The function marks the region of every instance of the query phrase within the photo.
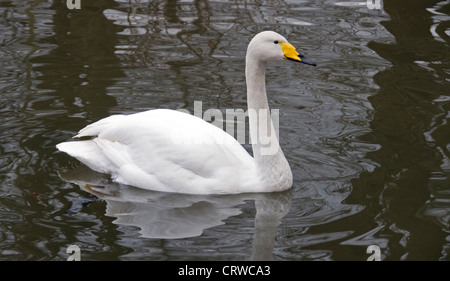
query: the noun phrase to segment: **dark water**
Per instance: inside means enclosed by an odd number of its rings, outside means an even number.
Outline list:
[[[64,1],[0,1],[0,260],[66,260],[69,245],[80,246],[82,260],[366,260],[368,245],[380,246],[382,260],[450,260],[450,1],[386,0],[380,9],[369,9],[365,3],[329,1],[143,1],[81,0],[82,10],[68,10]],[[227,109],[246,108],[244,65],[246,46],[255,33],[267,29],[276,30],[319,65],[315,68],[287,62],[271,63],[267,77],[270,106],[280,110],[280,142],[294,173],[294,187],[287,192],[272,194],[248,194],[228,196],[191,196],[151,192],[113,184],[107,178],[91,172],[69,156],[56,151],[55,145],[70,138],[85,125],[112,114],[136,112],[154,108],[193,109],[194,101],[202,101],[203,111],[210,108]]]

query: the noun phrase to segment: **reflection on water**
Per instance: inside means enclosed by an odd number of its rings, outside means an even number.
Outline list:
[[[60,172],[60,176],[65,180],[76,184],[86,191],[99,197],[107,202],[106,215],[116,217],[115,223],[125,225],[131,225],[139,227],[141,236],[148,238],[162,238],[173,239],[200,236],[204,230],[222,224],[226,218],[240,214],[239,210],[233,207],[244,202],[245,197],[235,196],[228,197],[212,196],[197,196],[181,194],[149,191],[113,183],[107,176],[93,172],[84,166],[74,170]]]
[[[140,189],[111,182],[108,176],[94,172],[83,165],[76,169],[59,172],[60,176],[65,180],[78,185],[84,190],[106,201],[106,215],[117,218],[112,222],[121,225],[138,227],[140,235],[145,238],[166,239],[177,239],[200,236],[205,229],[224,224],[224,220],[232,216],[236,216],[242,213],[239,207],[246,201],[255,201],[256,208],[255,223],[255,230],[252,256],[254,260],[270,260],[271,258],[280,219],[286,215],[290,208],[292,191],[270,194],[214,195],[193,195],[158,192]]]
[[[386,237],[399,237],[401,247],[390,249],[390,259],[437,259],[443,255],[442,244],[445,244],[448,236],[442,229],[448,229],[450,204],[448,194],[449,182],[448,149],[450,128],[448,121],[450,108],[448,101],[448,84],[445,83],[448,78],[448,66],[434,62],[448,55],[449,45],[442,42],[442,38],[435,40],[433,30],[447,23],[437,20],[428,12],[430,3],[415,1],[415,6],[406,1],[385,2],[385,11],[391,15],[391,19],[382,24],[396,37],[396,42],[387,44],[371,41],[368,46],[393,63],[392,67],[375,75],[374,79],[380,87],[379,91],[368,99],[376,110],[371,124],[372,132],[360,137],[365,140],[381,144],[381,149],[367,155],[381,165],[371,173],[363,173],[353,182],[356,189],[363,189],[362,194],[372,194],[380,199],[380,213],[378,221],[378,230],[371,234],[376,238],[382,235],[386,244],[391,240]],[[432,9],[437,13],[448,3],[433,1]],[[425,216],[434,217],[438,224],[423,219]],[[414,14],[420,21],[410,18],[409,14]],[[422,67],[423,63],[432,70]]]
[[[385,0],[382,9],[373,9],[343,1],[174,1],[83,0],[82,10],[68,10],[63,1],[36,1],[0,0],[0,150],[0,260],[65,260],[68,245],[79,244],[84,259],[103,260],[268,260],[367,260],[366,247],[373,244],[380,246],[383,260],[450,260],[449,201],[450,176],[449,67],[449,1]],[[254,34],[265,29],[276,30],[319,64],[313,69],[283,62],[269,65],[267,78],[270,107],[280,109],[280,142],[294,173],[294,188],[287,193],[228,196],[187,196],[149,192],[112,184],[104,179],[89,178],[90,173],[74,173],[82,168],[74,159],[56,151],[55,144],[67,140],[85,125],[112,114],[136,112],[153,108],[185,108],[193,112],[194,101],[202,101],[204,109],[246,108],[244,62],[247,44]],[[70,179],[67,183],[57,175],[63,170]],[[78,185],[88,186],[87,192]]]

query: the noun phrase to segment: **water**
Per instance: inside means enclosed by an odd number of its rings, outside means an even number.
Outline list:
[[[64,1],[0,1],[0,180],[0,260],[66,260],[69,245],[78,245],[85,260],[366,260],[368,245],[380,246],[382,260],[450,260],[450,91],[450,3],[446,1],[385,1],[380,9],[370,9],[361,2],[314,1],[143,1],[81,0],[82,10],[68,10]],[[270,106],[280,110],[280,142],[294,173],[294,188],[284,193],[223,196],[192,196],[151,192],[112,183],[106,178],[87,169],[72,158],[56,150],[55,144],[68,140],[83,126],[112,114],[137,112],[154,108],[188,109],[193,112],[194,101],[202,101],[203,109],[246,109],[244,59],[247,44],[254,34],[267,28],[281,33],[295,46],[319,65],[315,68],[289,62],[278,62],[270,64],[266,78]]]

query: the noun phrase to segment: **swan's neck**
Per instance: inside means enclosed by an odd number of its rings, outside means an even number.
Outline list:
[[[261,177],[264,183],[268,183],[268,188],[276,190],[283,190],[291,187],[292,183],[292,174],[288,163],[279,145],[279,142],[274,127],[269,109],[265,85],[265,79],[266,63],[253,58],[251,55],[247,54],[246,61],[246,70],[247,98],[251,139],[254,157]]]

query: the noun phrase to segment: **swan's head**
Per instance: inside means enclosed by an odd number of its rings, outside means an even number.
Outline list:
[[[307,58],[296,50],[294,46],[287,41],[284,37],[277,33],[272,31],[263,31],[254,36],[254,37],[249,44],[247,52],[247,55],[261,61],[267,62],[267,61],[287,59],[290,60],[303,63],[309,65],[316,66],[316,63],[311,60]]]

